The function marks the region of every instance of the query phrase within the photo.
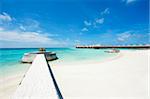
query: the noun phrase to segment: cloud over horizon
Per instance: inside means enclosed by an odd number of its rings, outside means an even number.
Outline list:
[[[46,45],[47,46],[57,46],[55,45],[60,46],[67,45],[67,43],[60,40],[57,40],[52,37],[55,37],[59,35],[53,33],[53,34],[45,32],[43,32],[40,26],[40,23],[39,22],[35,20],[30,18],[30,19],[21,20],[24,22],[16,23],[14,25],[12,18],[13,17],[9,17],[11,16],[4,12],[1,14],[0,15],[0,24],[5,24],[3,25],[5,26],[1,25],[0,28],[0,41],[2,42],[13,43],[16,47],[18,42],[19,45],[19,43],[22,44],[22,47],[25,43],[25,46],[28,42],[28,45],[32,45],[34,47],[35,47],[34,45],[41,45],[41,47]],[[12,29],[9,29],[9,24],[16,26]],[[2,43],[0,47],[4,46]],[[9,23],[8,25],[6,24]],[[18,25],[15,25],[16,24]]]
[[[52,43],[56,43],[56,42],[49,38],[47,35],[41,34],[37,32],[30,32],[16,31],[0,31],[0,40],[3,41],[8,41],[23,42],[27,42],[32,43],[30,42],[35,43],[48,43],[46,42]]]
[[[128,4],[132,3],[138,0],[122,0],[122,2],[126,2],[124,3]]]
[[[10,15],[4,12],[0,14],[0,23],[4,21],[7,22],[13,21],[12,20],[12,19]]]
[[[117,37],[118,35],[117,40],[123,42],[127,40],[131,37],[132,37],[131,31],[127,31],[122,33],[121,33],[117,35]]]

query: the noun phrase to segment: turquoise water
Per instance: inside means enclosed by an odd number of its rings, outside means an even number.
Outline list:
[[[104,52],[104,49],[84,49],[68,48],[48,48],[45,50],[50,51],[56,52],[57,55],[60,61],[61,60],[63,62],[73,62],[77,61],[80,62],[78,61],[93,60],[100,60],[116,55],[114,54],[109,54]],[[0,49],[0,69],[1,73],[7,73],[14,72],[18,70],[25,68],[23,67],[30,65],[28,64],[21,64],[20,61],[24,53],[36,51],[39,49],[35,48],[10,48],[8,49]]]

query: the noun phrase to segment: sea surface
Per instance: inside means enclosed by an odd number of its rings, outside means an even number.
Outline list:
[[[77,62],[81,61],[96,60],[100,60],[98,61],[115,56],[117,54],[111,54],[103,52],[107,49],[84,49],[68,48],[48,48],[45,50],[55,52],[60,61],[61,59],[61,62]],[[35,48],[1,48],[0,51],[0,76],[6,75],[10,75],[14,73],[22,70],[30,65],[31,64],[24,64],[20,63],[20,61],[22,57],[24,54],[24,53],[37,51],[39,49]]]

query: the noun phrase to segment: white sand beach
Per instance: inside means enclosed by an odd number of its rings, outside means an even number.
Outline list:
[[[148,65],[148,61],[150,61],[148,57],[148,50],[139,50],[135,51],[121,51],[121,53],[116,57],[106,60],[102,62],[95,62],[72,64],[65,64],[65,65],[58,63],[51,64],[53,71],[53,72],[64,97],[68,99],[76,98],[79,99],[108,99],[146,99],[148,95],[148,69],[149,69]]]
[[[1,84],[0,89],[0,99],[10,99],[10,98],[12,95],[16,90],[19,85],[20,81],[22,80],[24,75],[28,70],[29,66],[28,66],[24,68],[24,70],[19,71],[10,75],[11,76],[5,75],[1,76],[0,79],[0,86]]]
[[[64,99],[148,99],[149,87],[148,83],[149,83],[148,79],[149,75],[148,70],[149,70],[150,56],[147,54],[150,53],[150,50],[129,50],[131,51],[126,50],[125,51],[121,51],[117,56],[103,61],[96,61],[72,63],[62,63],[58,60],[59,61],[50,62],[51,67],[53,71],[54,75]],[[0,99],[9,99],[9,97],[13,94],[17,87],[25,72],[23,72],[19,75],[15,75],[3,78],[0,78],[1,80],[0,84],[3,85],[0,89]]]

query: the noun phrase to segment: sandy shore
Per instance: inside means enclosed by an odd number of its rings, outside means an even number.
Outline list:
[[[69,63],[63,63],[59,61],[51,62],[50,63],[51,66],[56,79],[62,93],[65,99],[118,99],[148,99],[148,67],[148,50],[138,50],[136,51],[121,51],[117,56],[101,61],[93,61],[81,62],[73,63],[67,62]],[[22,78],[26,70],[19,73],[15,74],[11,76],[0,78],[0,84],[2,85],[0,88],[0,99],[9,99],[9,97],[13,94]]]
[[[10,98],[12,95],[16,90],[19,85],[19,84],[22,79],[24,75],[27,71],[29,67],[30,66],[25,67],[23,67],[25,68],[21,70],[14,73],[7,75],[9,74],[1,76],[0,79],[0,99],[10,99]]]
[[[55,75],[56,79],[64,97],[70,99],[76,98],[79,99],[131,99],[146,99],[148,95],[148,50],[139,50],[135,51],[121,51],[121,53],[116,57],[100,62],[92,62],[73,64],[62,64],[58,62],[59,63],[51,63],[52,69]]]

